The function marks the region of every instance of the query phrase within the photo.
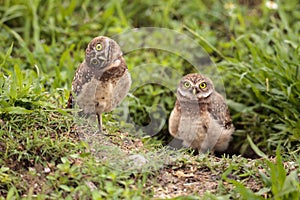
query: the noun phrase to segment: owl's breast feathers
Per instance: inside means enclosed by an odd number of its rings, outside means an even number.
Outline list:
[[[127,71],[128,70],[126,65],[125,60],[122,56],[118,60],[105,68],[104,71],[96,71],[96,69],[90,69],[86,64],[86,62],[81,63],[77,70],[76,70],[74,78],[72,84],[72,90],[74,94],[71,91],[66,108],[73,108],[75,103],[73,95],[79,95],[84,85],[90,82],[93,78],[99,81],[100,82],[104,83],[110,80],[110,81],[115,82],[121,78]]]
[[[184,103],[183,107],[186,108],[183,110],[188,111],[189,115],[201,115],[207,111],[212,117],[219,124],[223,127],[228,130],[233,128],[233,124],[231,119],[230,114],[228,107],[225,102],[223,97],[219,94],[219,93],[215,92],[209,97],[212,99],[208,100],[204,100],[198,103],[190,103],[193,104],[189,106],[189,103]],[[177,109],[177,112],[183,114],[182,112],[184,112],[181,107],[182,107],[181,103],[177,100],[175,104],[175,109]],[[191,107],[190,109],[188,108]]]

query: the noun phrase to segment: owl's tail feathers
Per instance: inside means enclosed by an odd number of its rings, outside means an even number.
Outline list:
[[[67,108],[73,108],[74,106],[74,102],[75,104],[74,99],[72,94],[71,92],[67,103],[66,109]]]

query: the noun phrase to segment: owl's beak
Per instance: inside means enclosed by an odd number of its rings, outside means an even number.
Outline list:
[[[106,58],[101,56],[101,57],[98,58],[101,60],[106,61]]]
[[[196,88],[193,88],[193,94],[196,95],[197,91],[196,92]]]

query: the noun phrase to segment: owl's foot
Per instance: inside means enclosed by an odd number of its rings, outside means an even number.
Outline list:
[[[101,134],[105,136],[111,136],[111,135],[106,133],[105,128],[104,126],[103,128],[102,119],[102,115],[101,114],[97,114],[98,127],[98,131],[95,133],[100,134]]]

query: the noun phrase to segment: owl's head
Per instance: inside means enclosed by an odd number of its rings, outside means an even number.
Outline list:
[[[200,74],[189,74],[183,77],[180,82],[177,89],[177,98],[179,98],[179,100],[193,100],[197,101],[200,100],[205,99],[211,95],[212,94],[214,90],[214,86],[211,80],[208,78]]]
[[[85,59],[88,66],[91,67],[99,69],[103,69],[110,64],[122,56],[122,52],[119,45],[113,40],[107,37],[103,36],[99,36],[91,40],[86,49],[86,55]]]

